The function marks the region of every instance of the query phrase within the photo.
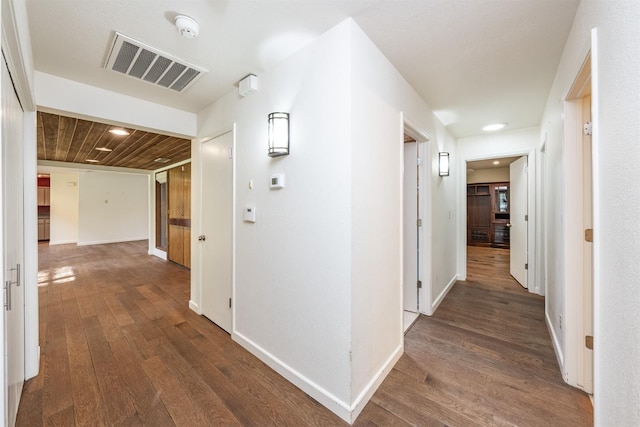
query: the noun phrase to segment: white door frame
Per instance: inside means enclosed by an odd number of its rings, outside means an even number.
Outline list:
[[[528,156],[528,237],[527,251],[528,255],[528,268],[527,272],[528,292],[543,295],[544,291],[537,279],[537,268],[538,262],[536,250],[537,206],[536,195],[536,185],[538,172],[537,167],[537,149],[517,150],[519,151],[490,152],[477,156],[461,157],[457,165],[460,169],[459,206],[460,218],[458,230],[458,262],[459,280],[466,280],[467,272],[467,256],[466,252],[467,242],[467,222],[466,218],[467,206],[467,178],[466,174],[467,162],[472,161],[524,156]]]
[[[419,248],[419,259],[420,273],[418,278],[422,283],[422,287],[418,294],[418,312],[424,314],[431,315],[433,301],[431,275],[432,270],[431,265],[431,208],[430,204],[431,196],[431,167],[432,163],[430,159],[431,148],[430,135],[425,131],[409,120],[405,118],[402,114],[403,132],[410,136],[417,141],[418,157],[422,159],[422,163],[419,171],[420,189],[420,198],[418,202],[418,206],[423,226],[418,230]]]
[[[203,160],[202,153],[203,144],[228,133],[232,134],[232,208],[232,247],[231,296],[232,300],[231,313],[231,328],[230,333],[232,337],[235,331],[236,317],[236,312],[235,308],[236,300],[236,184],[236,134],[236,123],[229,127],[217,132],[212,136],[202,138],[197,141],[198,162],[192,161],[192,176],[197,176],[197,191],[192,185],[192,195],[197,194],[197,199],[192,196],[192,216],[195,211],[197,217],[192,217],[192,230],[197,230],[199,235],[203,234],[202,202],[204,189],[202,183],[203,176],[202,165]],[[192,254],[198,254],[197,257],[192,257],[191,281],[192,285],[192,296],[189,304],[191,309],[202,315],[202,301],[203,279],[201,273],[201,267],[204,261],[202,257],[202,250],[197,239],[192,238]],[[197,302],[193,298],[194,294],[197,295]],[[192,261],[197,260],[197,265]]]
[[[595,99],[597,95],[592,67],[596,64],[593,60],[594,53],[590,51],[576,75],[575,80],[564,98],[565,127],[564,131],[565,149],[565,262],[565,284],[564,329],[565,351],[563,370],[563,376],[566,382],[589,393],[593,393],[593,352],[585,348],[585,335],[593,334],[594,311],[597,270],[596,254],[598,250],[597,227],[598,202],[597,197],[597,175],[594,166],[597,161],[597,112]],[[582,100],[586,94],[591,94],[593,131],[591,139],[592,156],[591,163],[592,186],[591,190],[592,210],[593,217],[590,225],[594,231],[591,260],[587,259],[584,250],[584,229],[589,228],[588,219],[583,218],[585,197],[582,190],[585,184],[583,176],[584,152],[582,121],[583,111]],[[585,274],[585,268],[589,268],[591,262],[592,278]],[[591,49],[595,49],[594,42]]]
[[[24,112],[23,132],[24,164],[24,261],[23,276],[25,324],[25,380],[38,375],[40,356],[37,273],[38,269],[37,224],[37,162],[36,129],[36,108],[33,82],[30,46],[24,42],[24,36],[29,34],[26,16],[26,5],[21,2],[6,2],[6,9],[2,14],[1,46],[16,91]],[[0,341],[4,344],[4,318],[0,315]],[[0,417],[5,420],[6,412],[4,399],[0,399]],[[0,239],[4,238],[0,231]]]

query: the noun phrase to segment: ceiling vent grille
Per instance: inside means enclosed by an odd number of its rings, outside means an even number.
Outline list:
[[[108,57],[105,68],[166,88],[180,92],[184,92],[208,71],[200,67],[188,63],[117,32]]]

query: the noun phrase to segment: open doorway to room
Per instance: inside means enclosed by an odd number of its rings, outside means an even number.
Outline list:
[[[526,288],[527,284],[526,263],[527,246],[526,225],[527,198],[527,182],[520,179],[523,173],[526,177],[526,156],[515,156],[467,162],[467,280],[486,279],[493,279],[499,282],[501,286],[515,282]],[[514,183],[518,188],[513,188]]]
[[[427,207],[428,181],[424,176],[423,159],[424,153],[428,152],[428,145],[429,137],[423,132],[410,125],[405,123],[403,138],[404,162],[403,191],[403,329],[406,333],[418,318],[423,310],[420,305],[424,298],[424,293],[429,291],[423,287],[423,278],[428,277],[428,258],[429,244],[424,235],[424,228],[430,224],[428,206]]]

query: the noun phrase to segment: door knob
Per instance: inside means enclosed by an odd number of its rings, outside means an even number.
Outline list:
[[[511,223],[507,223],[506,226],[510,228],[512,227],[512,224]]]

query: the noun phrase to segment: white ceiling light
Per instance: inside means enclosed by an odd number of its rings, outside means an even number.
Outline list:
[[[490,124],[483,127],[482,130],[485,131],[495,131],[500,130],[506,127],[507,125],[507,123],[493,123],[495,124]]]
[[[174,20],[175,25],[180,35],[186,38],[196,38],[199,33],[199,24],[193,19],[187,16],[183,15],[177,15]]]
[[[105,147],[96,147],[95,150],[105,152],[109,152],[113,151],[112,149]]]
[[[118,128],[114,128],[109,130],[110,133],[121,136],[125,136],[130,134],[129,132],[123,129]]]

